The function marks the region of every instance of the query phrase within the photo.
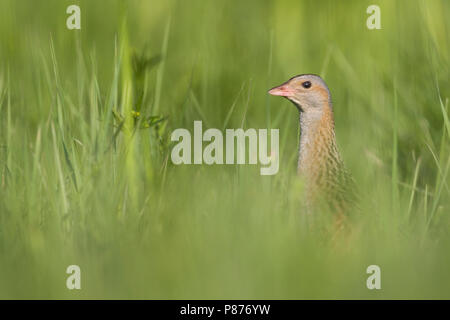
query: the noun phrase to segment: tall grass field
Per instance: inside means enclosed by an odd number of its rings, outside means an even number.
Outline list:
[[[433,299],[450,299],[450,2],[442,0],[305,1],[169,0],[90,1],[86,0],[0,0],[0,299]],[[357,184],[359,212],[349,221],[352,232],[330,235],[331,220],[319,211],[314,224],[305,219],[302,201],[303,185],[296,173],[298,149],[298,110],[287,100],[268,95],[267,90],[303,72],[318,74],[326,80],[332,95],[338,145],[346,165]],[[204,128],[279,129],[279,172],[274,175],[260,175],[260,165],[175,165],[171,159],[171,132],[182,127],[192,132],[195,120],[201,120]],[[366,8],[374,4],[380,7],[381,29],[368,29]],[[70,4],[80,7],[81,29],[69,30],[66,24]],[[68,290],[69,265],[79,265],[81,272],[81,289]],[[381,289],[367,289],[368,266],[380,266]]]

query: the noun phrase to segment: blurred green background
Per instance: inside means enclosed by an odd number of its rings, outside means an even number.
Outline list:
[[[449,50],[450,42],[449,1],[259,1],[255,0],[171,1],[132,0],[128,1],[0,0],[0,298],[64,299],[93,298],[157,298],[161,299],[234,298],[311,299],[450,298],[450,195]],[[353,234],[329,239],[326,219],[317,226],[306,225],[301,217],[301,188],[295,176],[298,132],[298,112],[289,102],[269,96],[266,90],[301,72],[321,74],[332,92],[338,143],[348,168],[353,173],[361,196],[361,213],[352,223]],[[192,129],[194,120],[202,120],[205,128],[280,128],[280,170],[276,176],[259,176],[259,166],[172,165],[170,134],[176,128]],[[81,266],[81,290],[67,290],[65,269],[72,264]],[[73,3],[81,7],[81,30],[66,29],[66,8]],[[373,263],[381,267],[381,290],[366,289],[366,268]],[[382,30],[366,29],[367,9],[370,4],[380,5]]]

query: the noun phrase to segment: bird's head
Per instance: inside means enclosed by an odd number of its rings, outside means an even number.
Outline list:
[[[331,106],[331,98],[329,90],[323,79],[319,76],[311,74],[302,74],[294,77],[282,84],[269,90],[268,93],[272,95],[281,96],[285,97],[295,104],[300,111],[305,113],[323,111],[323,108]]]

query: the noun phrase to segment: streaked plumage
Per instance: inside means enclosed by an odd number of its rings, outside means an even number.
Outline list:
[[[298,173],[305,179],[306,187],[306,200],[310,206],[319,203],[326,203],[339,214],[346,213],[354,199],[353,180],[344,165],[337,146],[335,132],[333,111],[330,92],[324,81],[318,75],[304,74],[292,78],[281,85],[270,90],[269,94],[283,96],[292,101],[300,111],[300,121],[301,133],[299,146]]]

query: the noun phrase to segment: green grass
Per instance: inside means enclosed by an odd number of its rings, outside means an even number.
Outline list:
[[[187,1],[49,1],[1,0],[0,11],[0,298],[310,298],[450,298],[450,178],[449,65],[450,23],[444,13],[450,12],[449,1]],[[299,73],[321,73],[332,91],[338,142],[347,166],[355,177],[361,197],[361,214],[352,221],[353,236],[330,239],[322,230],[329,227],[327,219],[310,226],[301,213],[301,187],[295,175],[299,114],[289,102],[266,95],[268,89]],[[177,128],[193,128],[193,120],[203,120],[203,128],[280,128],[280,172],[274,176],[260,176],[258,166],[174,166],[170,160],[170,133]],[[82,31],[70,31],[65,28],[66,7],[75,2],[82,7]],[[366,7],[375,3],[381,7],[382,31],[366,29]],[[81,266],[82,290],[69,291],[65,286],[67,265]],[[366,289],[366,267],[372,264],[380,265],[382,291]]]

